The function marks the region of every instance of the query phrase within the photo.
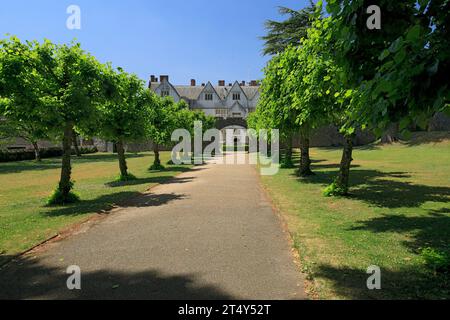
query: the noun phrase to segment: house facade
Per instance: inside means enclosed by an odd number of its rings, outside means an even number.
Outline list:
[[[170,96],[177,102],[184,99],[192,110],[201,110],[207,115],[222,119],[235,118],[246,119],[251,112],[255,111],[258,101],[260,95],[258,81],[251,81],[247,84],[245,81],[226,84],[224,80],[219,80],[216,86],[210,82],[197,85],[196,80],[192,79],[190,85],[173,85],[169,80],[169,76],[160,76],[159,79],[152,74],[149,85],[150,89],[160,96]]]

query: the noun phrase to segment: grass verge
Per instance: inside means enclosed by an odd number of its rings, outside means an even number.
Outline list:
[[[438,143],[398,144],[390,146],[368,146],[355,149],[351,180],[351,196],[347,198],[327,198],[322,195],[323,190],[337,174],[341,153],[341,149],[327,148],[313,148],[312,152],[314,176],[302,179],[295,176],[295,169],[282,169],[276,176],[262,176],[262,182],[285,219],[301,258],[304,271],[314,283],[315,295],[323,299],[450,299],[450,274],[445,272],[437,272],[430,267],[429,257],[435,257],[434,265],[442,262],[450,248],[450,142],[445,140]],[[380,266],[382,274],[382,290],[367,290],[366,282],[369,276],[366,272],[370,265]]]

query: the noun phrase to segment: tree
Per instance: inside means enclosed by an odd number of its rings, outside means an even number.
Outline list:
[[[248,121],[251,128],[258,130],[278,129],[280,132],[280,139],[284,142],[285,148],[280,167],[289,168],[294,166],[292,158],[292,148],[293,136],[302,128],[297,124],[295,111],[292,107],[292,99],[291,88],[287,87],[288,78],[293,71],[295,58],[292,54],[291,46],[288,49],[274,57],[269,61],[264,71],[265,76],[261,86],[261,95],[256,112],[250,116]]]
[[[81,157],[82,155],[82,154],[79,148],[78,143],[78,136],[79,136],[75,129],[74,128],[72,135],[72,140],[73,146],[75,150],[75,153],[77,157]]]
[[[33,146],[35,153],[35,157],[37,161],[41,160],[38,140],[44,139],[48,138],[48,127],[49,125],[48,116],[45,111],[44,103],[41,99],[41,92],[42,78],[38,75],[32,72],[40,55],[44,54],[48,48],[47,43],[33,52],[31,43],[25,44],[20,43],[18,39],[13,37],[9,43],[4,40],[0,41],[0,118],[2,118],[1,130],[3,138],[11,138],[20,137],[26,140]]]
[[[48,130],[62,141],[63,151],[60,181],[56,190],[49,200],[49,204],[63,204],[78,201],[78,196],[71,192],[73,185],[71,178],[71,154],[72,138],[74,127],[81,128],[92,126],[92,122],[97,118],[97,106],[103,98],[101,68],[96,59],[82,50],[79,44],[63,45],[54,45],[49,40],[42,43],[34,42],[23,43],[16,37],[1,41],[1,67],[0,76],[2,87],[1,96],[14,100],[9,106],[7,112],[15,115],[16,119],[26,122],[29,118],[34,117],[35,123],[47,125]]]
[[[266,21],[265,25],[267,30],[267,35],[262,37],[265,43],[264,54],[267,55],[275,55],[284,51],[289,45],[298,46],[302,38],[306,37],[306,31],[311,25],[311,16],[315,10],[315,4],[310,0],[310,5],[304,9],[296,11],[285,7],[279,7],[279,13],[282,15],[288,15],[289,17],[285,20],[280,22],[271,20]]]
[[[46,133],[46,128],[41,126],[32,119],[27,119],[27,122],[13,120],[13,116],[9,117],[6,114],[6,112],[2,112],[3,114],[3,118],[0,122],[0,139],[5,140],[17,138],[21,138],[30,143],[32,146],[35,153],[35,160],[40,163],[41,159],[41,151],[38,142],[39,140],[50,139]]]
[[[124,144],[127,142],[142,141],[145,137],[148,124],[149,126],[151,108],[153,96],[150,95],[144,87],[144,83],[137,76],[126,73],[120,67],[117,71],[108,66],[105,71],[107,99],[99,108],[101,112],[100,131],[100,136],[106,140],[116,142],[120,173],[119,181],[127,181],[135,178],[128,170],[126,160]]]
[[[351,138],[355,128],[370,128],[380,137],[391,124],[398,124],[399,130],[406,129],[410,123],[425,125],[433,113],[448,109],[449,93],[449,46],[448,42],[449,10],[449,1],[400,1],[394,2],[386,0],[379,2],[383,18],[382,30],[370,30],[365,26],[367,17],[365,11],[370,3],[364,0],[354,1],[342,0],[329,2],[327,8],[333,19],[333,38],[336,54],[336,63],[342,67],[342,73],[352,92],[348,107],[348,117],[341,129],[348,133],[339,175],[335,184],[340,194],[346,194],[348,189],[348,179],[350,164],[352,160]]]
[[[171,139],[173,131],[177,128],[179,118],[177,118],[177,113],[181,105],[183,107],[183,103],[176,104],[171,97],[161,97],[154,95],[154,102],[152,105],[152,115],[149,127],[148,126],[147,136],[151,139],[153,146],[153,150],[155,155],[154,162],[150,168],[151,171],[164,170],[164,166],[161,164],[160,151],[161,146],[167,146],[172,143]]]

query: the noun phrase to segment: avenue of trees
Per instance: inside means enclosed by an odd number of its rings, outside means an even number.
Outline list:
[[[260,103],[255,113],[249,118],[249,125],[255,129],[270,128],[279,128],[287,146],[282,165],[288,166],[292,164],[292,134],[301,133],[301,160],[299,166],[299,176],[312,175],[309,156],[309,134],[313,128],[327,124],[335,124],[345,139],[339,173],[335,180],[325,191],[325,195],[348,195],[350,169],[353,158],[353,143],[356,130],[371,130],[380,138],[389,132],[388,142],[394,140],[398,132],[406,135],[412,126],[426,128],[428,120],[437,112],[449,113],[450,88],[450,2],[437,0],[405,1],[380,0],[376,2],[381,9],[381,29],[371,29],[366,24],[371,15],[366,10],[373,3],[365,0],[329,0],[325,9],[319,0],[314,11],[306,9],[297,21],[303,23],[305,34],[300,41],[292,41],[288,44],[282,39],[280,46],[274,44],[270,35],[275,30],[270,27],[266,45],[266,53],[276,53],[266,67],[262,87]],[[278,37],[283,32],[281,23],[275,31]],[[288,22],[285,29],[287,35],[292,34]],[[309,11],[309,19],[305,21],[304,15]]]
[[[79,44],[57,45],[47,40],[42,43],[34,41],[21,42],[17,37],[0,40],[0,134],[1,138],[14,137],[23,137],[35,147],[36,159],[40,160],[37,140],[48,139],[61,142],[63,150],[61,173],[59,184],[49,200],[49,204],[63,204],[79,201],[78,197],[73,191],[74,184],[71,178],[71,164],[72,146],[77,147],[75,142],[77,134],[85,137],[100,137],[116,144],[120,173],[119,180],[124,181],[135,178],[128,170],[125,154],[125,144],[131,142],[154,141],[155,163],[151,165],[151,170],[163,169],[159,156],[159,146],[170,144],[172,129],[183,128],[192,130],[195,120],[203,120],[211,126],[214,120],[190,111],[185,102],[176,103],[170,98],[161,98],[152,93],[138,77],[127,73],[120,68],[115,69],[109,64],[102,64],[89,54],[82,50]]]

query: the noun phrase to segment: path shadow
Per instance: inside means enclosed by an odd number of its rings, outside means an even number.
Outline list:
[[[138,192],[120,192],[101,196],[92,200],[88,200],[75,204],[62,207],[48,207],[49,210],[41,214],[48,217],[66,216],[77,216],[85,214],[103,211],[106,215],[113,207],[118,206],[123,208],[134,207],[151,207],[163,205],[173,201],[184,199],[184,195],[169,193],[171,194],[155,194],[149,193],[145,194]]]
[[[362,187],[354,188],[351,192],[351,197],[365,202],[378,207],[396,208],[411,207],[419,207],[427,202],[437,202],[448,203],[450,198],[450,187],[436,186],[421,185],[408,182],[382,178],[379,177],[389,177],[389,174],[378,173],[378,178],[369,180]]]
[[[0,174],[18,173],[28,171],[39,171],[57,169],[61,168],[61,157],[51,158],[43,159],[42,162],[36,162],[31,160],[12,162],[0,163]],[[88,155],[84,155],[81,157],[72,157],[73,164],[95,163],[98,162],[114,162],[118,161],[117,155],[113,154],[90,154]],[[142,154],[127,154],[127,159],[137,158],[141,158],[147,156]]]
[[[449,279],[442,275],[435,276],[420,268],[405,267],[395,270],[386,269],[379,265],[381,269],[381,290],[369,290],[367,287],[367,281],[370,275],[365,270],[347,267],[336,267],[328,265],[319,265],[314,268],[314,277],[323,278],[330,281],[334,292],[341,297],[354,300],[371,299],[379,300],[396,299],[450,299],[450,283]]]
[[[20,258],[19,259],[0,269],[0,299],[10,300],[15,299],[63,299],[76,300],[80,299],[95,300],[105,299],[148,300],[228,300],[233,298],[232,296],[216,286],[200,283],[196,274],[168,275],[156,270],[150,270],[138,272],[121,272],[113,270],[104,269],[93,272],[83,272],[83,265],[80,266],[82,274],[81,282],[82,290],[68,290],[66,283],[68,276],[65,267],[44,266],[38,259]]]
[[[31,161],[15,162],[4,163],[0,163],[0,174],[5,174],[18,173],[28,171],[39,171],[57,169],[61,167],[61,162],[56,159],[46,159],[40,163]]]
[[[194,178],[190,177],[179,177],[161,176],[157,176],[159,177],[139,178],[134,180],[119,182],[110,182],[105,184],[106,186],[114,188],[126,186],[133,186],[145,184],[176,184],[187,183],[193,181]]]
[[[350,172],[350,198],[365,202],[373,206],[389,208],[418,207],[427,202],[437,202],[448,203],[450,198],[450,187],[442,186],[432,186],[416,184],[406,181],[402,181],[398,179],[407,179],[412,176],[406,172],[383,172],[376,170],[369,170],[357,169]],[[320,165],[314,165],[316,175],[306,178],[298,178],[301,183],[312,183],[325,185],[329,184],[334,180],[338,173],[338,169],[323,171],[318,171],[319,166],[328,169],[328,166],[332,167],[334,165]],[[354,168],[359,168],[355,165]]]
[[[355,226],[348,230],[353,231],[367,230],[376,233],[385,233],[389,232],[404,233],[408,235],[409,240],[406,240],[403,244],[412,250],[417,252],[420,248],[429,247],[442,250],[450,250],[450,216],[448,213],[448,208],[443,208],[442,211],[447,211],[447,213],[439,213],[432,211],[428,216],[408,216],[399,214],[397,215],[386,215],[368,220],[355,222]]]

